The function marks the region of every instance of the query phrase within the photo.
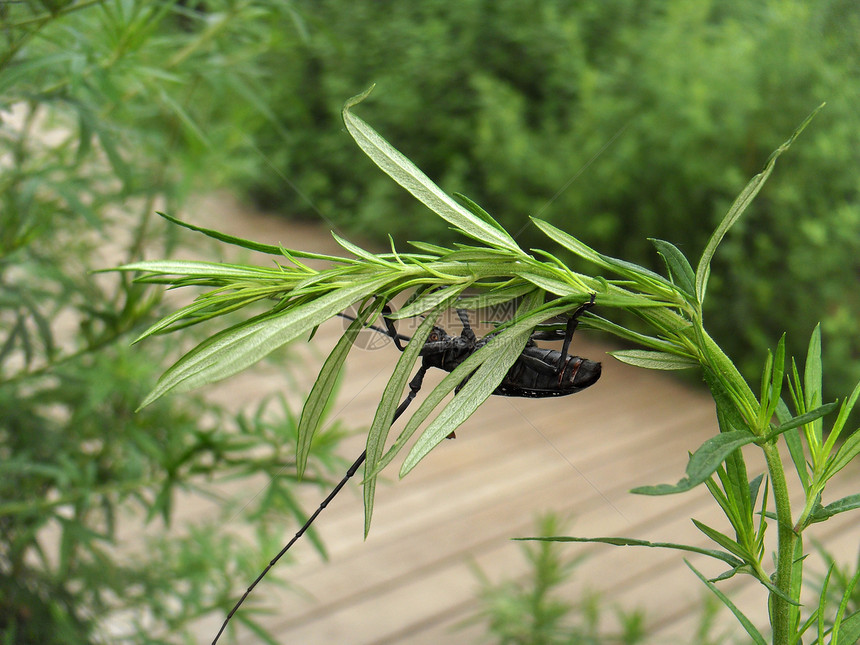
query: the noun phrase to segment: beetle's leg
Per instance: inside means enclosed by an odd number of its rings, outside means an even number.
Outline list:
[[[382,316],[388,331],[388,335],[392,338],[397,349],[402,352],[405,351],[405,347],[401,344],[400,340],[402,336],[397,332],[393,321],[388,317],[393,312],[387,304],[382,307]]]
[[[557,368],[559,375],[563,372],[565,366],[569,348],[571,343],[572,337],[578,325],[579,318],[585,311],[593,306],[595,302],[595,295],[593,292],[589,301],[580,305],[568,321],[566,326],[565,335]]]
[[[395,412],[392,420],[392,424],[398,419],[414,399],[421,388],[423,383],[423,379],[428,369],[428,365],[422,364],[421,368],[418,371],[409,384],[410,391],[406,398],[398,407]]]

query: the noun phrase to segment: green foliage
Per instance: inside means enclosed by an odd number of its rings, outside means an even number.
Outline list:
[[[342,99],[375,82],[381,89],[370,108],[377,128],[443,188],[468,194],[485,206],[525,249],[542,244],[542,236],[526,219],[533,214],[571,232],[592,246],[655,270],[661,267],[646,238],[670,239],[685,252],[702,247],[731,201],[762,160],[815,104],[829,103],[808,140],[757,201],[755,225],[740,222],[735,235],[721,246],[707,311],[712,335],[733,357],[748,381],[759,375],[758,357],[786,330],[789,356],[802,354],[802,337],[822,318],[827,338],[828,400],[851,388],[859,376],[856,359],[860,354],[856,323],[860,316],[860,295],[855,287],[860,255],[860,195],[856,182],[860,144],[860,72],[860,9],[849,0],[748,2],[731,0],[535,2],[463,0],[453,10],[449,2],[381,3],[306,0],[293,4],[303,17],[306,39],[275,39],[268,55],[281,74],[271,88],[271,107],[286,130],[281,138],[262,118],[252,132],[263,157],[247,181],[259,200],[293,216],[320,218],[341,229],[381,241],[389,232],[399,242],[411,239],[448,243],[454,235],[343,143],[338,112]]]
[[[229,156],[239,145],[229,118],[258,110],[253,99],[253,58],[264,45],[251,37],[266,25],[266,12],[247,13],[251,3],[207,3],[209,19],[177,2],[0,2],[3,46],[0,50],[0,361],[0,642],[29,644],[138,643],[189,643],[191,622],[231,607],[236,589],[246,584],[284,541],[284,516],[304,518],[295,496],[298,421],[282,401],[268,400],[252,412],[236,414],[198,398],[165,401],[134,414],[150,383],[177,351],[169,342],[151,343],[145,353],[129,348],[133,335],[165,311],[157,298],[126,279],[92,273],[112,262],[137,260],[143,252],[170,253],[174,237],[152,214],[156,203],[176,208],[204,165],[227,169]],[[331,451],[342,432],[338,425],[317,435],[304,481],[325,486],[331,469],[342,466]],[[219,494],[226,479],[255,482],[262,474],[270,483],[252,503],[240,504]],[[222,501],[204,520],[177,517],[177,505],[190,501]],[[135,550],[125,544],[129,531],[146,536]]]
[[[601,253],[548,222],[533,217],[536,227],[553,241],[612,278],[576,272],[549,252],[525,253],[495,219],[467,200],[468,209],[457,206],[428,177],[351,111],[366,93],[347,101],[342,113],[348,131],[375,164],[473,243],[448,248],[417,242],[420,253],[371,253],[342,240],[354,258],[334,258],[331,267],[314,271],[298,260],[302,253],[280,248],[279,274],[253,267],[164,261],[132,262],[118,270],[143,272],[138,282],[213,288],[194,302],[152,327],[146,335],[183,328],[228,312],[255,300],[249,294],[267,293],[274,303],[270,311],[228,328],[195,347],[166,372],[146,401],[151,403],[169,391],[218,379],[281,346],[286,340],[305,333],[346,305],[359,304],[360,318],[377,315],[390,298],[403,292],[411,296],[398,316],[429,314],[423,325],[424,334],[441,308],[467,302],[473,307],[519,300],[516,318],[499,326],[491,341],[476,350],[438,384],[412,416],[387,453],[381,453],[387,434],[387,415],[394,407],[424,341],[418,333],[400,359],[379,406],[381,420],[368,433],[365,472],[366,528],[372,512],[375,476],[404,446],[406,439],[440,407],[413,445],[400,470],[404,475],[445,436],[457,428],[495,390],[519,355],[531,331],[554,316],[579,309],[583,301],[592,300],[605,312],[638,317],[646,334],[588,311],[582,322],[643,346],[648,355],[624,353],[622,360],[658,370],[698,364],[715,400],[720,432],[691,454],[685,478],[674,486],[640,487],[633,492],[651,495],[678,494],[704,483],[732,526],[731,535],[693,521],[718,549],[618,537],[545,539],[676,549],[708,555],[731,566],[713,581],[692,570],[733,613],[756,644],[766,639],[715,583],[738,574],[752,575],[767,590],[775,645],[794,643],[817,619],[822,643],[825,603],[801,626],[799,598],[802,587],[803,533],[813,523],[858,507],[857,495],[820,507],[827,481],[860,453],[860,429],[843,433],[860,388],[844,401],[829,433],[824,434],[822,417],[840,407],[835,403],[824,404],[820,336],[817,327],[809,342],[803,380],[795,364],[787,373],[785,338],[767,355],[758,396],[706,329],[703,315],[715,252],[771,174],[777,161],[810,122],[813,112],[768,159],[763,170],[750,180],[713,231],[695,267],[673,243],[654,241],[666,261],[667,275]],[[806,495],[804,510],[797,518],[792,515],[785,465],[777,444],[785,439]],[[832,634],[848,639],[860,628],[860,613],[845,613],[854,578],[832,621]],[[741,446],[755,446],[762,451],[768,472],[750,480]],[[776,570],[767,572],[765,537],[769,520],[776,520]],[[256,244],[205,230],[206,234],[250,249]],[[302,423],[299,446],[311,440],[315,425]],[[786,373],[794,409],[791,413],[781,396]],[[319,393],[325,392],[326,370],[324,366]],[[466,286],[473,294],[457,302]],[[454,389],[454,397],[439,405]]]
[[[533,545],[524,544],[522,551],[529,564],[528,578],[521,580],[506,580],[493,584],[480,569],[476,569],[482,588],[478,596],[482,606],[477,614],[470,622],[486,622],[489,642],[507,645],[592,645],[605,644],[632,645],[643,642],[646,635],[643,628],[644,616],[641,611],[615,610],[621,627],[621,634],[606,633],[600,626],[602,601],[598,594],[585,593],[581,604],[573,604],[562,596],[560,586],[570,582],[576,567],[582,560],[565,558],[560,552],[558,544],[544,541]],[[539,519],[539,535],[554,536],[563,529],[562,523],[554,516],[548,515]]]

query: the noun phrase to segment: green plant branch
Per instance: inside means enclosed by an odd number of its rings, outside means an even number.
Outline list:
[[[772,488],[777,520],[778,540],[776,570],[773,580],[774,586],[790,598],[793,586],[792,575],[796,542],[799,538],[793,529],[790,498],[782,462],[775,439],[761,446],[766,460]],[[788,645],[796,627],[792,624],[792,608],[789,602],[775,593],[770,594],[770,609],[774,645]],[[799,596],[792,600],[799,601]]]

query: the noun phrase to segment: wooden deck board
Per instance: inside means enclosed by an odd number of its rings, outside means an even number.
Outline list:
[[[683,496],[648,498],[627,493],[632,486],[676,481],[683,475],[688,453],[716,431],[713,403],[707,394],[664,375],[623,365],[604,355],[607,348],[578,333],[573,351],[604,363],[604,376],[594,387],[575,396],[552,400],[490,399],[458,432],[458,439],[443,443],[404,480],[396,481],[400,458],[383,475],[389,482],[378,485],[373,524],[367,541],[363,539],[363,508],[355,481],[320,517],[316,525],[331,558],[323,563],[306,539],[291,550],[292,561],[279,572],[307,593],[307,597],[264,583],[255,591],[256,601],[265,598],[273,613],[262,620],[284,645],[326,643],[384,644],[393,643],[472,643],[483,632],[480,626],[456,627],[476,611],[476,565],[492,580],[522,578],[528,570],[518,544],[508,538],[533,534],[536,514],[551,510],[571,520],[569,535],[621,535],[653,540],[707,542],[688,519],[692,516],[718,528],[726,525],[704,488]],[[707,592],[674,551],[571,544],[564,546],[569,555],[588,554],[561,592],[575,601],[588,588],[603,593],[607,606],[646,607],[655,642],[683,642],[698,618],[699,599]],[[391,345],[374,351],[355,350],[347,363],[347,376],[334,409],[337,417],[352,427],[368,426],[398,354]],[[208,225],[258,240],[330,253],[334,245],[324,234],[292,230],[288,223],[256,217],[234,217],[217,211]],[[216,397],[228,391],[237,405],[288,384],[268,367],[214,389]],[[312,350],[298,349],[310,374],[343,330],[343,324],[336,320],[321,326]],[[857,555],[857,525],[843,520],[820,533],[847,560]],[[761,590],[748,578],[736,578],[724,587],[734,595],[758,603],[757,623],[765,616]],[[841,475],[834,498],[856,492],[860,468]],[[345,440],[342,454],[351,461],[363,447],[362,436]],[[305,490],[301,496],[311,510],[323,495]],[[690,558],[710,576],[721,572],[713,563]],[[212,619],[200,624],[201,643],[214,633]],[[724,609],[720,623],[739,633],[732,617]],[[240,643],[260,642],[240,628]],[[284,525],[286,539],[297,527]],[[204,510],[188,509],[191,518]],[[260,489],[247,489],[249,498]]]

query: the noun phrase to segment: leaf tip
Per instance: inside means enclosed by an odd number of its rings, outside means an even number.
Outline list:
[[[343,109],[343,113],[346,114],[351,108],[360,103],[368,97],[374,89],[377,83],[372,83],[367,89],[360,93],[348,99],[345,103]]]

